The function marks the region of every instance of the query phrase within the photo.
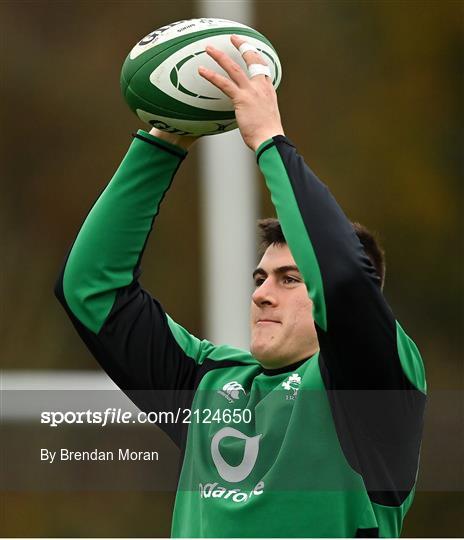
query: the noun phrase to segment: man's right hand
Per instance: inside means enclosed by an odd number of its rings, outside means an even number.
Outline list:
[[[284,135],[278,104],[277,96],[270,77],[260,74],[252,77],[227,54],[211,46],[206,46],[206,53],[226,72],[229,77],[225,77],[218,72],[199,66],[199,74],[230,98],[234,106],[237,123],[244,141],[251,150],[255,151],[265,141],[277,135]],[[268,65],[259,51],[248,51],[243,53],[243,58],[248,67],[254,64]],[[232,35],[231,41],[238,51],[242,44],[246,43],[246,39],[240,36]]]
[[[149,133],[154,136],[166,141],[170,143],[181,147],[188,150],[191,145],[200,137],[196,136],[184,136],[159,130],[156,128],[152,128]]]

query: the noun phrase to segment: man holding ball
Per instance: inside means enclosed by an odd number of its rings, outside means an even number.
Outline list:
[[[230,41],[243,54],[248,74],[227,55],[209,46],[206,51],[231,78],[201,67],[199,74],[231,98],[242,138],[256,155],[279,218],[261,221],[264,252],[254,273],[255,289],[251,301],[251,351],[246,351],[196,338],[170,318],[139,282],[141,257],[162,200],[193,138],[152,130],[149,134],[139,131],[119,169],[90,212],[72,248],[57,284],[56,293],[86,344],[116,384],[143,410],[172,411],[191,409],[193,422],[160,426],[181,449],[183,458],[171,531],[174,537],[389,537],[400,535],[403,518],[412,503],[418,468],[426,387],[423,364],[416,346],[399,325],[382,294],[384,265],[382,253],[368,231],[348,220],[324,184],[314,176],[283,131],[275,92],[260,53],[236,35]],[[193,417],[193,411],[212,411],[214,421]]]

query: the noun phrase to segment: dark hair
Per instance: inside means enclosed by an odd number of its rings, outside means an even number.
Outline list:
[[[386,267],[385,260],[385,254],[374,234],[364,226],[356,222],[352,223],[355,232],[359,239],[366,253],[380,278],[382,288],[384,284]],[[269,246],[273,244],[282,245],[287,243],[284,236],[278,219],[272,218],[258,220],[258,225],[261,235],[261,239],[260,254],[262,255]]]

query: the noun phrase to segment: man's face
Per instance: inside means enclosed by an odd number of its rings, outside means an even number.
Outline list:
[[[309,297],[301,275],[297,268],[292,255],[287,245],[277,245],[273,244],[267,248],[253,275],[256,288],[252,296],[251,309],[251,353],[265,368],[278,368],[309,357],[318,350],[317,336],[312,315],[312,303]]]

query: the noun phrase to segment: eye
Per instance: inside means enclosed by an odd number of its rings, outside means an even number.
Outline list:
[[[283,279],[284,284],[288,284],[299,283],[300,281],[300,280],[291,276],[284,276]]]
[[[256,277],[254,280],[255,287],[257,287],[261,286],[264,282],[264,278],[260,277]]]

